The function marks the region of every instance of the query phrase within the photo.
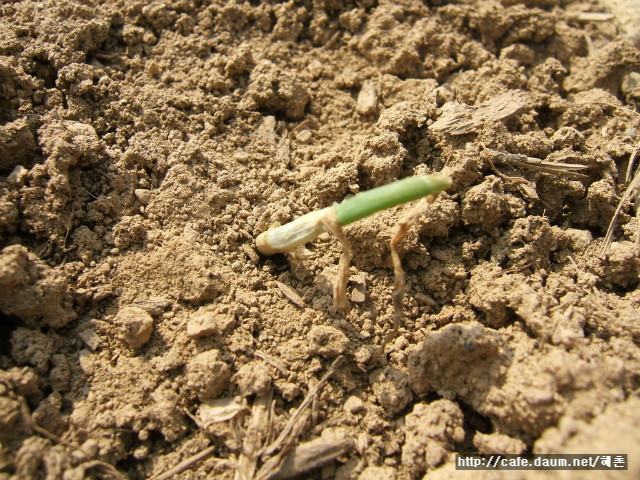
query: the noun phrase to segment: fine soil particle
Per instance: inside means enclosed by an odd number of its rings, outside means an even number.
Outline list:
[[[0,480],[111,478],[260,478],[304,475],[316,479],[508,478],[503,472],[457,472],[454,453],[543,453],[628,454],[628,470],[599,473],[609,479],[640,478],[640,250],[637,194],[620,203],[638,169],[640,137],[640,55],[636,25],[626,17],[638,0],[608,0],[613,16],[593,1],[308,1],[264,2],[26,0],[1,3],[0,17]],[[265,230],[368,189],[416,174],[447,174],[453,181],[397,245],[406,273],[403,325],[382,356],[377,351],[393,324],[393,272],[388,244],[409,204],[378,213],[344,228],[354,250],[347,288],[352,310],[338,313],[331,297],[342,247],[328,232],[293,255],[259,256],[254,239]],[[517,478],[584,478],[584,471],[529,472]],[[602,249],[613,215],[618,217],[611,244]],[[320,381],[335,361],[338,366],[326,383]],[[280,441],[280,454],[266,448]]]

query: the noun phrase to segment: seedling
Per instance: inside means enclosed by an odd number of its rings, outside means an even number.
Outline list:
[[[452,181],[446,176],[421,175],[400,180],[387,185],[372,189],[359,194],[339,204],[335,204],[324,209],[308,213],[289,223],[266,231],[260,234],[256,240],[257,247],[260,252],[266,255],[277,253],[290,252],[300,246],[312,241],[323,232],[332,229],[326,223],[326,217],[335,215],[338,225],[342,227],[379,211],[412,201],[430,195],[434,195],[450,187]]]
[[[394,271],[394,291],[392,295],[394,308],[394,327],[371,360],[372,365],[384,350],[385,346],[394,338],[403,320],[403,310],[402,303],[405,287],[405,276],[397,250],[397,246],[412,225],[439,193],[451,186],[451,179],[442,175],[421,175],[405,179],[361,193],[339,204],[306,214],[291,222],[282,226],[275,227],[260,234],[256,240],[258,250],[265,255],[269,255],[280,252],[287,253],[313,240],[326,230],[334,234],[343,245],[343,252],[339,262],[338,274],[333,287],[334,304],[339,311],[349,311],[349,303],[346,297],[346,289],[351,253],[350,243],[344,234],[342,227],[379,211],[422,198],[420,202],[399,220],[397,231],[391,240],[390,247]]]

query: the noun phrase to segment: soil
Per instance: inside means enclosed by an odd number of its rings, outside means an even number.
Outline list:
[[[2,2],[0,12],[0,479],[165,478],[284,478],[297,474],[319,479],[507,478],[508,472],[456,472],[455,453],[559,453],[628,454],[628,470],[590,472],[601,478],[640,478],[640,257],[638,208],[632,195],[623,203],[611,245],[603,249],[605,233],[634,171],[633,153],[640,141],[640,55],[637,31],[626,30],[597,3],[553,0],[421,2],[303,0],[286,2],[27,0]],[[344,229],[354,249],[348,291],[352,309],[344,315],[335,309],[331,292],[342,247],[327,233],[308,245],[306,255],[263,257],[255,249],[255,236],[269,228],[357,193],[407,176],[439,172],[454,180],[399,245],[407,280],[404,323],[384,354],[371,361],[393,324],[393,275],[388,244],[407,205],[381,212]],[[281,467],[268,467],[280,458],[273,442],[291,418],[298,419],[280,454],[299,443]],[[518,472],[512,478],[596,478],[583,471]],[[293,414],[317,385],[310,409]],[[342,360],[326,383],[319,383],[336,359]]]

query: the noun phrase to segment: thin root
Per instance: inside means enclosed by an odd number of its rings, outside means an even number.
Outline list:
[[[376,360],[384,353],[386,347],[395,337],[404,320],[403,305],[403,300],[406,284],[406,279],[400,257],[397,251],[397,246],[421,214],[423,214],[429,204],[433,202],[436,196],[431,195],[422,199],[406,214],[398,221],[398,228],[390,243],[391,256],[394,270],[394,290],[392,295],[394,310],[394,325],[391,331],[387,335],[377,351],[371,359],[370,364],[375,364]]]
[[[339,311],[344,312],[348,312],[351,307],[346,295],[346,288],[348,280],[350,262],[352,254],[351,246],[349,241],[345,235],[335,213],[335,209],[331,208],[319,219],[327,228],[332,233],[333,233],[343,246],[343,252],[339,261],[338,274],[333,286],[333,297],[335,308]]]

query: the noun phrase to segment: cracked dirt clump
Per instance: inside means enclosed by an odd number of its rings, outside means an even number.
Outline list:
[[[211,399],[215,398],[226,388],[228,381],[231,376],[229,366],[223,361],[219,360],[219,352],[216,350],[209,350],[196,355],[187,365],[186,380],[187,386],[193,390],[202,399]]]
[[[403,463],[410,466],[411,475],[416,476],[439,466],[454,449],[455,445],[463,441],[465,435],[463,414],[458,405],[450,400],[442,399],[429,404],[421,403],[416,404],[413,409],[406,417],[406,425],[407,437],[402,450],[402,459]]]
[[[302,118],[309,95],[304,85],[295,74],[283,71],[271,62],[264,61],[257,64],[251,73],[247,96],[238,107],[242,109],[263,109],[271,113],[280,112],[285,114],[289,119],[296,120]]]
[[[75,311],[69,308],[71,300],[69,293],[69,285],[67,279],[59,272],[49,267],[38,259],[36,255],[19,245],[14,245],[3,249],[0,255],[0,286],[3,290],[3,294],[0,298],[0,309],[6,315],[13,315],[19,318],[26,326],[35,328],[44,327],[61,328],[77,317]]]
[[[134,348],[138,348],[144,345],[149,339],[153,331],[153,318],[142,308],[130,306],[124,308],[118,312],[114,319],[114,323],[118,325],[124,338],[129,345]]]

